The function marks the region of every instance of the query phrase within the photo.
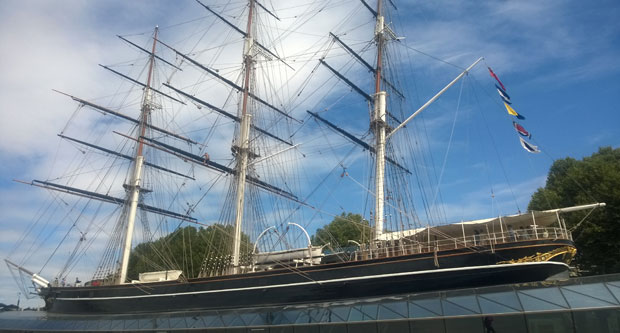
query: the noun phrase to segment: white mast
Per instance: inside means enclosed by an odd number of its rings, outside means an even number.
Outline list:
[[[375,130],[376,146],[375,195],[375,239],[378,239],[383,232],[384,224],[384,189],[385,167],[386,107],[386,92],[381,90],[382,58],[384,39],[383,33],[384,29],[384,18],[382,15],[382,1],[379,0],[377,6],[377,16],[376,21],[375,36],[377,43],[377,58],[375,82],[375,88],[373,118],[371,121],[371,127]]]
[[[236,190],[235,226],[233,244],[232,273],[240,273],[239,267],[241,247],[241,236],[244,206],[245,182],[248,164],[249,148],[249,139],[251,119],[251,115],[248,111],[249,92],[250,88],[253,64],[253,38],[252,34],[253,22],[253,13],[255,5],[254,0],[250,0],[248,18],[244,48],[244,68],[245,72],[241,110],[240,132],[237,141],[237,156]]]
[[[149,70],[142,103],[139,127],[138,145],[134,162],[134,169],[129,184],[125,184],[127,191],[127,196],[129,200],[129,211],[127,215],[127,226],[121,261],[121,267],[118,282],[120,284],[126,283],[128,265],[132,244],[133,234],[137,209],[140,199],[142,173],[144,160],[143,151],[144,146],[143,142],[143,138],[146,133],[151,109],[151,90],[150,88],[154,63],[155,48],[157,39],[158,27],[155,27],[152,50],[150,57]]]
[[[477,60],[415,112],[398,126],[386,134],[386,92],[381,90],[382,72],[382,56],[385,40],[385,32],[390,36],[395,35],[385,25],[382,13],[382,1],[378,0],[376,21],[375,36],[377,43],[377,60],[375,82],[374,109],[371,125],[375,132],[376,144],[375,197],[375,239],[379,239],[384,230],[385,180],[385,165],[386,161],[385,154],[386,141],[397,131],[404,127],[411,120],[430,105],[454,84],[470,71],[474,66],[480,62],[483,58]]]

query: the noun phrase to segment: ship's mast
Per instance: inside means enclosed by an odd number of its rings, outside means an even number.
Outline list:
[[[244,211],[245,183],[248,163],[249,151],[249,139],[251,119],[252,116],[248,109],[248,105],[254,58],[253,57],[253,44],[254,44],[252,32],[253,28],[253,19],[255,3],[254,0],[249,0],[249,9],[243,56],[244,66],[244,74],[243,93],[241,107],[241,117],[239,136],[237,139],[237,149],[236,196],[235,221],[233,248],[232,273],[239,273],[242,222]]]
[[[375,238],[378,238],[383,233],[384,223],[384,203],[385,157],[386,135],[386,92],[381,90],[382,72],[382,64],[383,60],[382,55],[385,41],[383,32],[384,30],[384,20],[382,8],[382,1],[378,0],[375,33],[375,37],[377,45],[377,57],[375,81],[374,108],[373,116],[370,127],[374,129],[376,141],[376,159],[375,182]]]
[[[158,27],[155,27],[152,49],[150,56],[148,76],[144,92],[140,118],[138,135],[137,140],[138,144],[134,162],[134,169],[129,184],[126,184],[127,194],[129,202],[129,211],[127,215],[127,226],[121,261],[121,268],[118,283],[121,284],[126,283],[128,265],[131,248],[136,215],[140,198],[141,182],[144,160],[143,152],[144,144],[143,136],[144,138],[149,122],[149,118],[151,110],[151,83],[154,64],[154,56],[157,39]]]

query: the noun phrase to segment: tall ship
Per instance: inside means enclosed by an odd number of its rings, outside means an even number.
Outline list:
[[[89,99],[58,91],[77,104],[76,111],[59,136],[62,144],[76,151],[79,158],[60,158],[59,167],[65,171],[45,179],[20,182],[45,190],[51,196],[6,262],[24,293],[43,298],[47,311],[54,313],[133,313],[247,307],[327,301],[544,280],[566,275],[577,250],[561,214],[600,207],[604,203],[496,216],[486,219],[441,224],[447,215],[440,207],[439,175],[421,165],[428,161],[420,151],[417,116],[485,62],[481,57],[455,75],[427,101],[413,102],[405,53],[396,53],[406,45],[397,30],[394,1],[313,2],[288,8],[274,8],[271,4],[250,0],[245,3],[211,4],[199,1],[192,5],[205,16],[198,20],[154,30],[140,42],[138,35],[118,36],[137,56],[132,61],[100,66],[121,81],[115,94],[99,99]],[[334,29],[316,37],[313,43],[304,42],[297,27],[319,22],[328,9],[345,14]],[[357,235],[343,243],[318,226],[333,218],[348,223]],[[359,214],[341,214],[345,207],[357,207]],[[183,37],[167,40],[173,30]],[[363,26],[343,27],[363,20]]]

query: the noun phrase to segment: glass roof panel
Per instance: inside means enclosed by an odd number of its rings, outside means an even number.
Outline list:
[[[548,302],[546,300],[535,297],[530,296],[526,294],[519,294],[519,296],[524,308],[524,311],[538,311],[555,310],[559,310],[563,309],[563,308],[554,303]]]
[[[240,316],[242,321],[247,325],[252,325],[263,324],[263,323],[258,313],[239,313],[239,317]]]
[[[245,324],[238,313],[230,311],[232,312],[227,312],[221,313],[221,317],[225,327],[234,327],[245,326]]]
[[[307,313],[310,318],[310,322],[315,323],[325,322],[324,321],[325,316],[326,318],[327,312],[325,308],[315,307],[316,308],[312,308],[308,309]]]
[[[520,310],[510,307],[488,299],[483,297],[479,297],[478,300],[483,314],[496,314],[509,313],[520,312]]]
[[[617,306],[618,304],[613,296],[603,283],[599,284],[566,287],[560,288],[565,298],[572,309],[581,308]]]
[[[299,314],[295,322],[295,323],[300,324],[304,324],[313,322],[307,311],[301,310],[300,309]]]
[[[351,322],[352,321],[362,321],[364,317],[364,315],[362,311],[361,310],[361,306],[354,306],[350,308],[352,309],[351,310],[347,319],[347,321]]]
[[[138,325],[140,328],[141,329],[147,328],[148,330],[149,328],[151,329],[156,327],[156,318],[146,318],[142,319],[139,319],[138,321]]]
[[[409,307],[409,314],[410,318],[419,318],[434,317],[438,317],[442,315],[442,311],[441,306],[439,299],[421,299],[417,300],[411,300]]]
[[[444,316],[459,316],[476,314],[476,313],[464,307],[458,305],[448,301],[444,299],[443,301],[442,299],[442,304],[443,312]]]
[[[294,324],[296,320],[299,315],[299,310],[285,310],[287,311],[276,312],[276,314],[274,318],[274,324],[276,325],[289,324]]]
[[[563,296],[558,287],[550,287],[548,288],[540,288],[534,289],[520,290],[517,292],[525,310],[536,310],[559,309],[567,309],[569,308],[564,297]],[[530,299],[535,299],[552,305],[552,307],[550,308],[541,304],[539,305],[545,307],[539,309],[537,304],[540,304]],[[528,297],[523,298],[523,295],[527,295]]]
[[[348,320],[349,314],[351,310],[351,307],[347,306],[339,306],[335,307],[332,307],[328,308],[327,313],[327,321],[330,322],[344,322]]]
[[[377,320],[378,304],[363,304],[361,308],[361,312],[363,313],[363,320]]]
[[[484,298],[491,301],[505,306],[513,309],[517,311],[521,311],[522,307],[520,302],[514,290],[504,292],[482,293],[478,295],[478,298]]]
[[[139,329],[139,320],[135,319],[127,319],[123,321],[125,322],[124,323],[123,327],[125,330],[130,329]]]
[[[223,327],[223,323],[220,317],[220,316],[215,313],[211,313],[201,317],[203,321],[204,322],[206,327]],[[171,327],[173,327],[173,322],[172,317],[171,320]]]
[[[112,322],[111,320],[98,320],[96,329],[101,330],[108,330],[111,328]]]
[[[381,320],[392,319],[402,319],[408,317],[408,307],[406,301],[400,301],[396,302],[391,302],[380,304],[378,308],[378,315],[377,319]]]
[[[124,320],[118,319],[114,319],[116,320],[111,320],[110,330],[118,330],[123,329],[124,324]]]
[[[616,300],[620,301],[620,282],[613,283],[607,282],[605,284],[609,290],[614,296],[616,299]]]
[[[473,313],[480,313],[480,308],[476,299],[476,295],[465,295],[461,296],[448,297],[444,300],[464,308]],[[444,312],[445,314],[445,307]]]

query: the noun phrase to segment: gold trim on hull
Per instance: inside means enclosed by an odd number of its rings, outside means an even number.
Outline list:
[[[576,248],[572,246],[563,246],[555,249],[544,253],[537,252],[536,254],[518,259],[511,260],[498,262],[497,264],[525,263],[526,262],[538,262],[549,261],[554,258],[561,255],[563,256],[562,260],[565,264],[569,264],[572,259],[573,259],[577,252]]]

